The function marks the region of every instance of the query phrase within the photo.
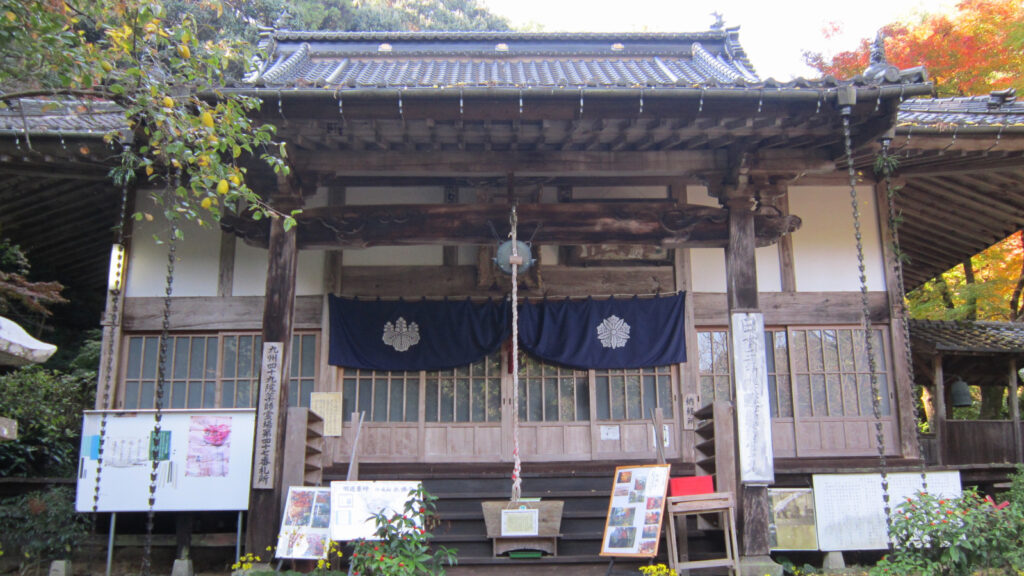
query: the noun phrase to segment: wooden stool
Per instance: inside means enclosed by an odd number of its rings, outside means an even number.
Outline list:
[[[731,575],[736,576],[738,567],[737,552],[738,548],[735,527],[735,502],[732,492],[716,492],[703,494],[669,497],[666,502],[667,522],[674,523],[676,517],[682,517],[700,514],[719,514],[725,538],[725,557],[706,560],[681,562],[678,558],[678,545],[673,536],[668,543],[669,566],[677,575],[680,570],[721,567],[728,568]]]

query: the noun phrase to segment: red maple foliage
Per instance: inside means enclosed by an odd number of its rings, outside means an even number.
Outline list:
[[[925,66],[931,79],[935,82],[938,94],[943,96],[979,94],[1012,87],[1024,90],[1024,0],[962,0],[951,14],[928,14],[913,22],[894,22],[883,27],[887,62],[902,69],[917,66]],[[847,79],[863,72],[868,65],[871,40],[863,39],[857,49],[839,53],[828,59],[820,53],[804,52],[805,62],[823,74]],[[825,29],[826,37],[836,31]]]

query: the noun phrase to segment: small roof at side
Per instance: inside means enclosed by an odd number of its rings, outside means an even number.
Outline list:
[[[983,321],[944,321],[910,320],[911,339],[916,350],[923,347],[934,353],[957,355],[1024,355],[1024,323]]]

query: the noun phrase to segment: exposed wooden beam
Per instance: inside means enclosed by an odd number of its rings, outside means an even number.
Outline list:
[[[548,152],[485,152],[479,151],[402,153],[392,152],[305,153],[294,157],[295,166],[302,172],[316,172],[338,176],[382,176],[414,178],[442,176],[452,178],[465,177],[502,176],[511,172],[520,177],[573,175],[640,176],[684,176],[695,172],[715,169],[723,159],[721,151],[691,150],[687,151],[611,152],[552,151]],[[816,171],[831,172],[835,167],[822,152],[770,150],[756,156],[751,171],[768,170],[780,173]]]
[[[566,245],[610,243],[704,246],[725,246],[728,237],[727,212],[720,208],[675,204],[671,202],[634,202],[612,203],[583,202],[562,204],[525,204],[519,207],[520,231],[536,231],[535,241],[539,243]],[[416,205],[345,206],[308,209],[298,216],[298,246],[305,249],[362,247],[392,245],[493,244],[495,239],[490,224],[497,226],[500,232],[509,215],[507,206],[499,204],[426,204]],[[757,244],[762,246],[774,243],[781,234],[794,232],[801,225],[798,217],[757,214],[752,217]],[[242,217],[225,215],[221,222],[223,228],[238,235],[252,245],[265,245],[268,235],[267,221],[253,221]]]

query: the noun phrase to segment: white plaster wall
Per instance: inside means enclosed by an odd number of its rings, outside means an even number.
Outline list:
[[[158,244],[154,238],[154,233],[165,241],[169,236],[169,226],[160,212],[152,208],[152,203],[141,190],[136,204],[140,211],[153,213],[153,221],[132,221],[132,238],[126,284],[126,297],[161,297],[165,294],[168,248],[167,244]],[[176,242],[176,256],[172,292],[173,296],[215,296],[217,292],[219,261],[220,230],[216,228],[204,228],[192,223],[185,222],[180,225],[185,238]]]
[[[844,186],[789,187],[789,211],[802,219],[802,227],[793,234],[794,263],[797,291],[856,291],[860,289],[857,255],[849,188]],[[857,187],[866,272],[869,290],[882,291],[885,287],[883,256],[873,191],[868,187]]]
[[[267,250],[250,246],[239,241],[236,245],[232,296],[261,296],[265,294],[267,271]],[[324,250],[301,250],[298,255],[296,285],[296,296],[323,294]]]
[[[346,188],[345,197],[346,204],[357,205],[410,204],[444,203],[444,188],[439,186],[429,187],[353,187]]]
[[[361,249],[347,249],[343,251],[342,260],[344,266],[438,266],[443,265],[443,246],[381,246]]]
[[[666,186],[633,186],[627,187],[574,187],[572,196],[574,200],[596,200],[619,199],[668,199],[668,190]]]
[[[723,293],[727,292],[727,283],[725,261],[725,250],[716,248],[695,248],[690,250],[692,283],[694,292],[708,292]],[[755,254],[757,270],[758,290],[762,292],[781,292],[781,273],[777,244],[756,249]],[[687,186],[687,203],[701,206],[720,207],[717,199],[709,196],[704,186]]]
[[[727,292],[724,250],[717,248],[690,248],[691,284],[693,292],[708,292],[723,293]]]

